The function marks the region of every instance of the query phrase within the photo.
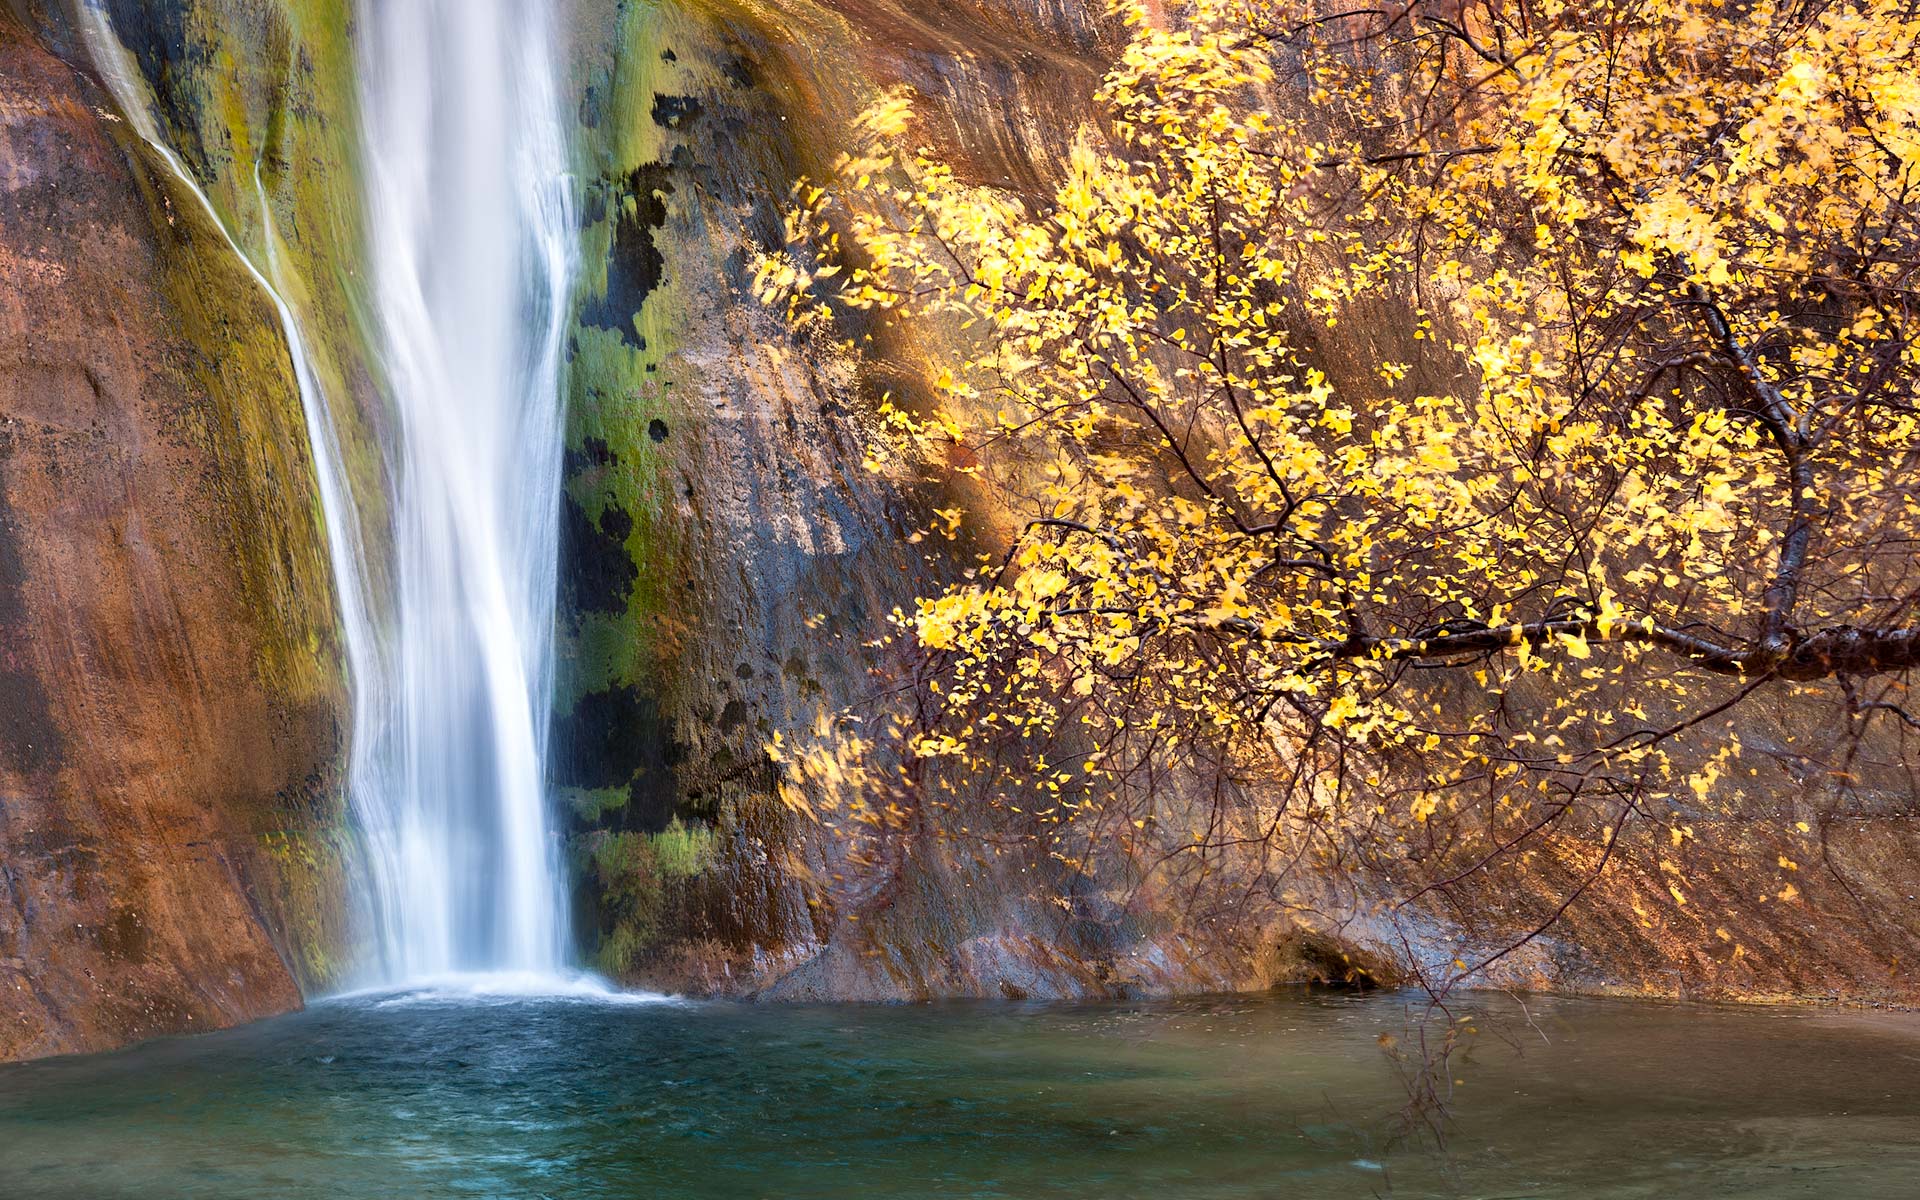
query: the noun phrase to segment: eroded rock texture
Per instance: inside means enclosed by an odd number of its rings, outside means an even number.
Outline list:
[[[143,1036],[221,1026],[299,1006],[299,980],[326,976],[326,947],[337,943],[339,787],[344,705],[327,568],[317,531],[301,413],[272,311],[200,212],[176,194],[95,85],[0,10],[0,600],[0,1058],[103,1048]]]
[[[1080,2],[795,0],[569,3],[583,275],[571,338],[555,779],[568,824],[582,953],[618,978],[678,989],[801,999],[1086,995],[1257,986],[1282,978],[1403,975],[1411,959],[1471,958],[1517,938],[1586,879],[1596,841],[1571,837],[1509,871],[1484,873],[1387,926],[1358,889],[1301,884],[1318,916],[1230,930],[1017,853],[983,856],[911,823],[877,846],[781,807],[765,744],[869,693],[890,663],[869,645],[889,611],[939,582],[976,548],[905,540],[952,497],[933,481],[865,469],[880,395],[919,396],[934,330],[843,328],[859,350],[794,335],[750,294],[753,255],[777,242],[790,186],[847,147],[860,108],[894,86],[913,91],[925,139],[972,181],[1043,193],[1082,126],[1119,34]],[[299,409],[272,312],[204,215],[180,196],[90,82],[0,16],[0,1057],[91,1048],[283,1010],[341,957],[343,684]],[[1898,746],[1871,742],[1850,790],[1821,775],[1839,726],[1831,712],[1769,712],[1741,732],[1762,754],[1736,802],[1666,815],[1693,832],[1682,847],[1651,822],[1553,930],[1505,959],[1493,983],[1659,993],[1920,1000],[1919,807]],[[264,192],[301,294],[293,294],[329,387],[369,428],[347,442],[365,496],[379,495],[378,410],[349,315],[355,275],[351,7],[345,0],[113,0],[168,136],[257,259]],[[1402,313],[1380,309],[1343,320],[1355,369],[1412,356]],[[41,32],[70,54],[54,4],[32,4]],[[1688,905],[1672,903],[1666,862],[1687,871]]]
[[[583,944],[606,971],[655,986],[799,999],[1076,995],[1229,986],[1258,974],[1209,934],[1194,935],[1151,907],[1122,912],[1086,880],[1018,853],[996,858],[943,842],[929,825],[859,848],[855,831],[801,820],[777,803],[766,744],[874,691],[888,662],[867,643],[886,630],[886,614],[949,575],[971,548],[908,540],[936,508],[954,501],[934,482],[866,469],[880,395],[920,390],[927,330],[847,329],[857,353],[836,337],[795,337],[749,286],[755,253],[780,244],[782,211],[797,177],[819,172],[849,145],[859,110],[890,87],[912,89],[929,139],[973,180],[1035,192],[1049,185],[1084,122],[1115,33],[1078,7],[794,3],[776,7],[583,5],[577,29],[586,229],[582,317],[574,330],[557,770],[572,821]]]
[[[753,252],[779,241],[779,211],[796,176],[817,171],[850,142],[859,107],[894,86],[914,94],[920,136],[971,181],[1041,194],[1092,115],[1090,97],[1118,42],[1087,5],[790,1],[769,6],[582,4],[577,36],[586,214],[584,312],[574,334],[559,764],[574,831],[583,945],[621,977],[677,988],[816,999],[1091,994],[1259,986],[1281,978],[1405,978],[1414,966],[1478,961],[1514,945],[1478,983],[1645,994],[1920,1001],[1919,801],[1896,738],[1868,738],[1848,782],[1821,766],[1843,758],[1847,718],[1816,697],[1747,709],[1740,722],[1753,774],[1725,782],[1712,804],[1644,814],[1596,877],[1603,829],[1578,829],[1392,914],[1375,905],[1383,880],[1299,878],[1293,914],[1232,927],[1014,852],[984,858],[913,822],[854,855],[847,826],[810,826],[780,809],[763,745],[870,691],[883,615],[952,571],[973,547],[905,546],[901,537],[951,500],[926,482],[864,471],[874,403],[884,391],[925,400],[925,349],[942,331],[842,328],[859,352],[790,335],[747,286]],[[1350,311],[1325,359],[1364,376],[1382,359],[1422,361],[1405,307],[1375,301]],[[1422,387],[1453,386],[1445,362]]]

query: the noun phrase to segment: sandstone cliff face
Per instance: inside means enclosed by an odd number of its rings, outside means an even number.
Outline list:
[[[1705,796],[1669,801],[1626,834],[1607,868],[1597,874],[1598,831],[1549,839],[1536,854],[1436,897],[1428,912],[1444,926],[1434,945],[1502,946],[1579,894],[1545,935],[1514,956],[1489,982],[1526,988],[1743,1001],[1821,1001],[1910,1007],[1920,1003],[1920,791],[1912,772],[1914,741],[1889,727],[1869,728],[1858,741],[1836,688],[1772,695],[1749,706],[1723,728],[1743,744],[1738,768]]]
[[[0,13],[0,434],[0,1058],[104,1048],[142,1036],[216,1027],[298,1006],[301,981],[327,978],[329,947],[339,944],[341,820],[338,775],[345,709],[324,547],[317,533],[300,408],[272,312],[196,207],[182,202],[91,80],[44,48],[15,18]]]
[[[945,499],[930,481],[874,476],[861,468],[878,395],[925,396],[919,344],[940,331],[846,328],[858,351],[791,337],[746,286],[752,252],[775,243],[789,185],[848,145],[858,108],[890,86],[913,91],[925,139],[972,180],[1039,194],[1083,123],[1116,37],[1084,5],[838,3],[579,5],[582,170],[589,201],[583,312],[574,336],[560,770],[572,812],[583,942],[607,971],[654,985],[780,997],[829,998],[1092,994],[1254,986],[1364,967],[1383,979],[1486,955],[1524,937],[1580,891],[1546,935],[1529,940],[1478,983],[1660,995],[1920,1002],[1919,803],[1897,738],[1869,741],[1853,781],[1823,770],[1847,728],[1843,713],[1809,696],[1742,716],[1741,740],[1759,751],[1752,776],[1699,807],[1649,815],[1593,885],[1598,830],[1554,840],[1505,869],[1481,871],[1395,915],[1375,908],[1367,880],[1298,880],[1298,916],[1228,932],[1145,898],[1118,909],[1094,882],[1012,855],[987,862],[910,826],[854,857],[849,830],[800,822],[775,804],[765,743],[871,691],[883,615],[953,569],[959,554],[900,544]],[[1381,358],[1420,360],[1403,313],[1377,303],[1349,315],[1334,355],[1362,374]],[[1679,905],[1667,886],[1683,872],[1691,897]],[[1676,849],[1668,825],[1691,831]]]
[[[808,999],[1088,995],[1247,987],[1363,963],[1387,977],[1522,933],[1585,876],[1592,843],[1570,839],[1513,872],[1479,877],[1390,929],[1359,899],[1330,890],[1308,926],[1220,930],[1151,903],[1120,907],[1084,878],[1015,855],[982,858],[910,826],[876,847],[778,805],[766,742],[867,695],[890,660],[868,645],[888,612],[955,570],[956,551],[904,540],[949,498],[935,481],[867,471],[879,395],[916,393],[933,330],[848,329],[857,349],[795,337],[749,291],[752,254],[776,242],[789,186],[843,149],[861,105],[894,85],[915,92],[928,139],[974,180],[1041,192],[1083,121],[1116,35],[1078,3],[829,1],[634,3],[571,3],[584,273],[572,335],[556,781],[570,831],[582,952],[618,978],[682,990]],[[344,959],[343,686],[301,416],[272,313],[202,213],[176,193],[91,82],[0,17],[0,754],[0,1057],[83,1049],[281,1011]],[[1777,750],[1728,818],[1688,812],[1691,905],[1667,901],[1664,831],[1651,829],[1549,935],[1509,958],[1493,983],[1645,993],[1920,1002],[1920,842],[1899,746],[1875,746],[1863,786],[1837,790],[1813,769],[1832,714],[1774,715],[1742,735]],[[377,405],[352,325],[357,227],[348,0],[113,0],[114,17],[152,87],[161,123],[241,243],[259,257],[262,188],[292,265],[290,288],[333,395],[353,397],[368,431],[350,440],[365,496],[378,495]],[[1397,336],[1392,313],[1351,320],[1357,363]],[[79,60],[56,5],[31,5],[40,39]]]
[[[871,645],[890,612],[951,573],[965,551],[907,540],[948,498],[936,482],[867,470],[879,396],[921,390],[924,330],[851,329],[856,346],[794,337],[748,286],[755,252],[776,246],[791,185],[848,147],[859,110],[889,87],[912,88],[931,140],[974,179],[1035,192],[1047,186],[1084,120],[1114,34],[1077,7],[793,3],[778,5],[579,6],[582,174],[588,220],[581,315],[574,331],[557,770],[573,823],[583,942],[603,970],[651,986],[799,999],[1081,995],[1228,987],[1256,977],[1240,946],[1180,926],[1169,912],[1116,910],[1094,887],[1017,853],[994,858],[943,843],[930,825],[860,848],[853,830],[803,822],[777,804],[767,742],[810,728],[820,710],[862,701],[891,662]]]

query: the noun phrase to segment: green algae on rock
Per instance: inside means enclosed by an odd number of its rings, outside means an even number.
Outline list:
[[[1037,902],[1021,867],[983,868],[924,851],[856,865],[851,840],[799,818],[779,803],[766,743],[865,693],[886,655],[870,643],[890,610],[953,567],[906,537],[942,501],[938,491],[866,470],[881,392],[918,386],[911,339],[870,330],[871,354],[829,340],[801,341],[751,294],[752,261],[782,239],[782,211],[796,178],[822,170],[845,144],[862,105],[903,78],[937,91],[941,137],[996,178],[1044,179],[1097,77],[1094,29],[1076,26],[1051,53],[1032,57],[1006,35],[1044,17],[816,5],[588,5],[575,30],[583,104],[577,139],[587,195],[582,314],[574,330],[561,688],[557,702],[560,779],[575,807],[575,858],[583,867],[580,920],[589,950],[623,978],[697,990],[803,995],[1062,994],[1134,987],[1133,940]],[[695,873],[671,879],[654,867],[653,844],[678,824],[712,840]],[[1006,101],[1051,91],[1018,119]]]
[[[0,1057],[102,1048],[152,1034],[209,1028],[299,1005],[299,983],[325,984],[344,938],[339,767],[346,709],[326,557],[309,498],[313,493],[299,402],[269,304],[211,227],[90,83],[50,55],[13,16],[0,16],[0,133],[12,165],[0,196],[0,252],[9,286],[0,293],[0,524],[6,531],[0,574],[0,659],[35,703],[31,712],[8,700],[0,775],[9,802],[0,812],[0,979],[12,1001],[0,1023]]]

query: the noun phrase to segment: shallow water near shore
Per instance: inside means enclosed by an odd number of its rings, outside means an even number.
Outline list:
[[[0,1195],[10,1200],[430,1197],[1164,1197],[1910,1197],[1920,1192],[1920,1016],[1477,996],[1450,1007],[1477,1031],[1453,1061],[1445,1146],[1407,1131],[1407,1090],[1379,1038],[1405,1039],[1419,996],[1302,993],[1152,1003],[785,1007],[673,1001],[576,988],[556,997],[515,985],[362,993],[238,1030],[148,1044],[120,1053],[0,1067]]]

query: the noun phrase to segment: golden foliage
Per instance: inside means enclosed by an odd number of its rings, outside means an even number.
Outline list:
[[[1754,693],[1838,680],[1854,718],[1906,722],[1904,673],[1919,662],[1915,267],[1920,166],[1920,16],[1893,0],[1815,4],[1673,0],[1427,6],[1337,16],[1298,0],[1194,0],[1162,26],[1131,9],[1134,36],[1099,95],[1106,122],[1075,144],[1052,194],[1036,201],[974,184],[914,142],[907,97],[890,95],[864,122],[869,144],[799,196],[787,249],[762,265],[762,297],[809,321],[849,306],[962,329],[924,404],[882,410],[906,454],[944,464],[957,443],[1022,505],[1016,536],[961,583],[895,616],[933,663],[913,753],[981,770],[1024,743],[1018,787],[1053,799],[1045,839],[1119,842],[1145,877],[1181,855],[1292,838],[1320,865],[1387,870],[1442,817],[1473,824],[1454,864],[1583,819],[1601,870],[1627,822],[1716,795],[1742,752],[1727,714]],[[1232,783],[1189,787],[1176,817],[1163,782],[1114,821],[1112,796],[1175,772]]]

